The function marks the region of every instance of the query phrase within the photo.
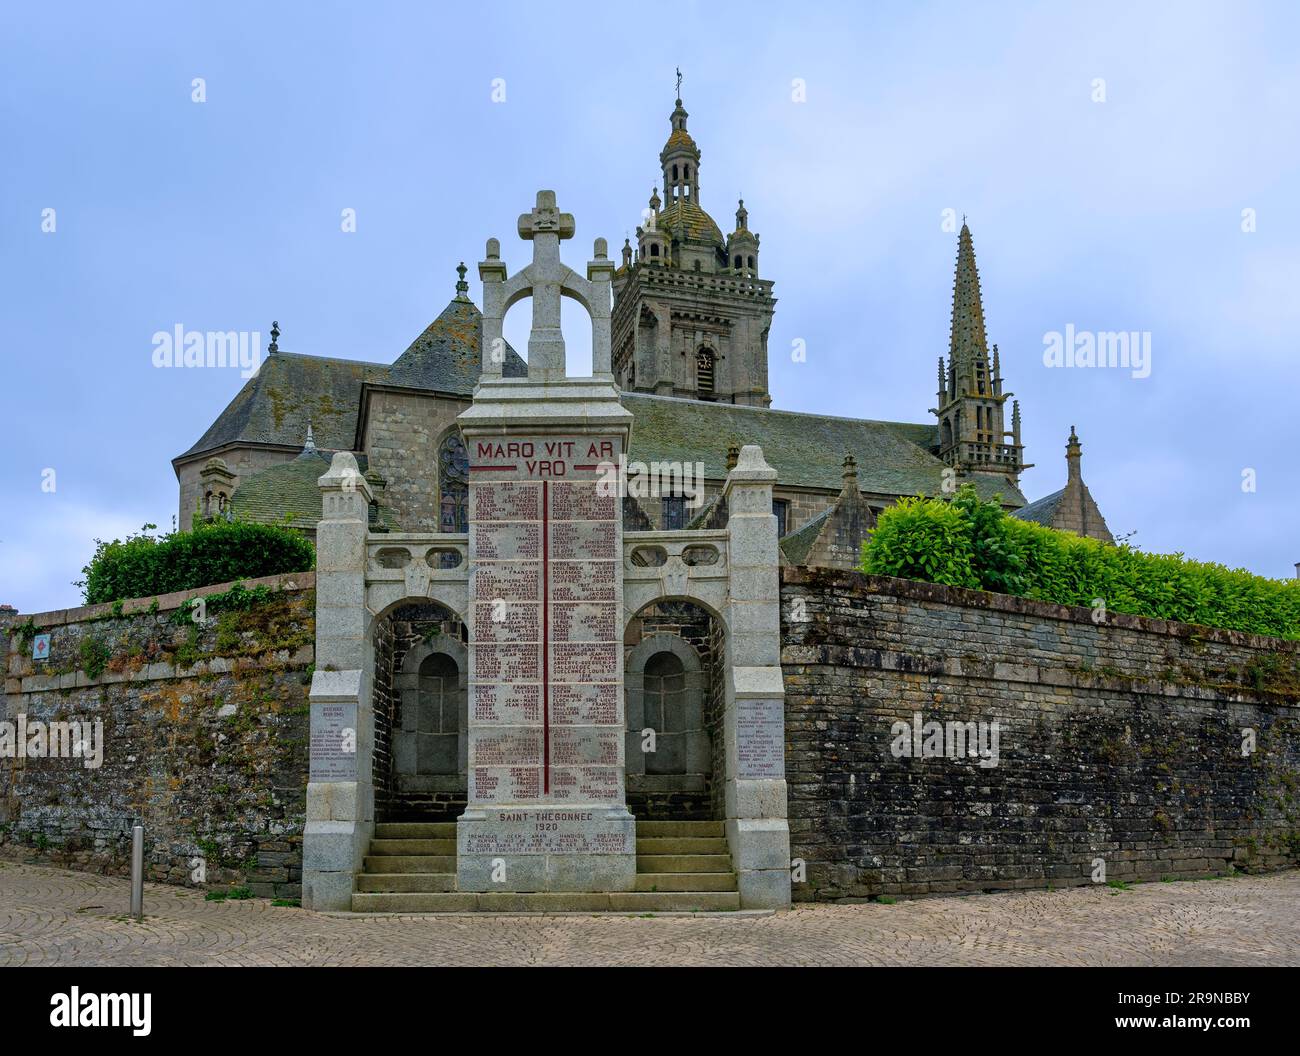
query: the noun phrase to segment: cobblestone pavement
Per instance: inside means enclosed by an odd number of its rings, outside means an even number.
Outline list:
[[[804,906],[776,915],[717,915],[700,917],[478,916],[441,917],[320,915],[263,901],[205,902],[200,892],[161,885],[147,885],[145,922],[127,919],[128,882],[124,879],[0,861],[0,965],[844,965],[1298,965],[1300,955],[1300,872],[1224,880],[1143,884],[1122,891],[1090,888],[931,899],[885,904]]]

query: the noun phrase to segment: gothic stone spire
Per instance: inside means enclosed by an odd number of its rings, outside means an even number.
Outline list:
[[[989,375],[989,354],[979,278],[970,230],[964,222],[960,232],[953,297],[950,345],[950,359],[954,369],[957,391],[952,393],[953,397],[978,390],[976,374],[981,373],[986,380]]]
[[[946,372],[940,356],[939,407],[934,410],[939,419],[939,457],[962,472],[1005,475],[1014,481],[1024,467],[1018,406],[1013,405],[1011,431],[1006,429],[1004,406],[1012,394],[1003,391],[1000,358],[995,345],[993,358],[990,362],[980,284],[970,230],[964,220],[960,232],[953,291],[950,346]]]

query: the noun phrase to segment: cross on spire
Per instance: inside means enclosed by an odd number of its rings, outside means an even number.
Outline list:
[[[681,97],[681,85],[683,77],[680,67],[676,67],[676,95],[677,101],[680,105]]]

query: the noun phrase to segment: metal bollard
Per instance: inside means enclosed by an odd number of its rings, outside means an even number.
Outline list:
[[[144,830],[142,825],[133,825],[132,834],[131,883],[130,914],[138,921],[143,921],[144,843]]]

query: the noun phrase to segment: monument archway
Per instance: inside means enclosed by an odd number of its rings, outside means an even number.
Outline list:
[[[722,692],[721,669],[724,645],[721,625],[703,608],[685,600],[653,603],[638,613],[627,629],[625,667],[627,799],[629,808],[638,820],[657,821],[722,820],[724,804],[715,783],[715,752],[721,749]]]
[[[376,821],[451,822],[463,811],[467,800],[467,687],[468,666],[467,631],[459,616],[445,605],[422,599],[411,599],[394,605],[374,619],[372,629],[374,724],[373,772]]]

